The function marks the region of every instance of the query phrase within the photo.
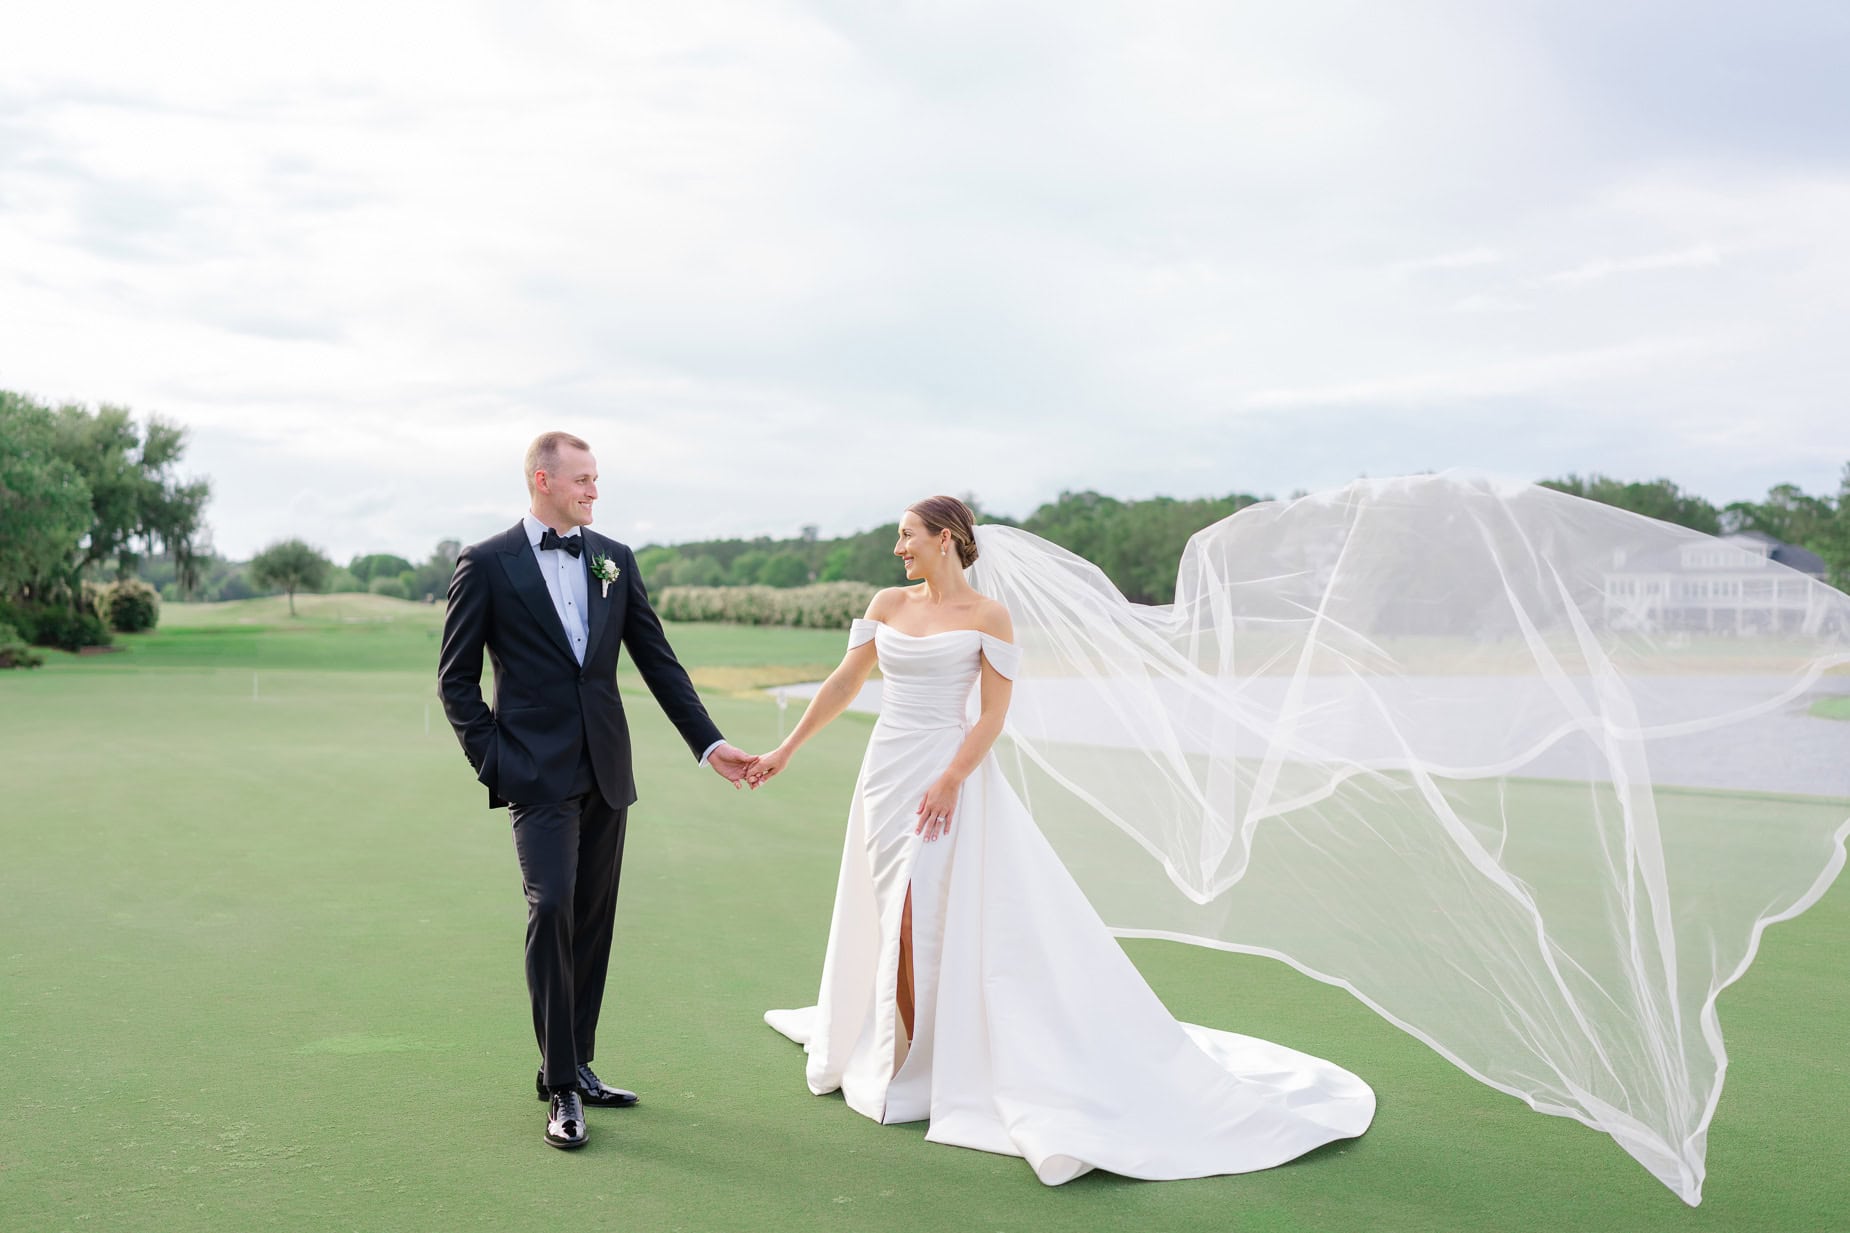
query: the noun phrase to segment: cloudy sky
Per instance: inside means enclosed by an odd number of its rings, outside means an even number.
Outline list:
[[[1571,472],[1671,478],[1716,502],[1756,497],[1778,481],[1834,493],[1850,434],[1850,6],[1821,2],[1110,3],[448,0],[297,4],[28,2],[9,7],[0,95],[0,386],[51,401],[124,404],[189,427],[188,465],[215,485],[209,516],[218,550],[236,558],[295,534],[341,557],[380,549],[422,558],[440,538],[474,539],[507,525],[524,505],[518,458],[533,433],[560,426],[592,440],[604,478],[599,527],[635,542],[864,529],[929,491],[974,492],[988,508],[1019,515],[1068,488],[1132,497],[1321,489],[1365,475],[1465,466],[1534,478]]]

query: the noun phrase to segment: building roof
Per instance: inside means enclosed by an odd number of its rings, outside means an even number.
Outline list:
[[[1826,576],[1828,569],[1823,559],[1807,549],[1781,541],[1760,531],[1745,531],[1712,538],[1723,543],[1745,540],[1766,546],[1766,560],[1820,580]],[[1693,539],[1646,552],[1630,554],[1624,563],[1610,571],[1615,574],[1739,572],[1741,565],[1707,566],[1684,566],[1681,562],[1681,553],[1697,540]]]
[[[1776,545],[1770,554],[1770,559],[1795,570],[1821,578],[1827,573],[1826,563],[1820,556],[1802,547],[1774,541]]]

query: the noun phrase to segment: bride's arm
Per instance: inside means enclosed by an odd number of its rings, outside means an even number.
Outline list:
[[[775,750],[757,759],[747,779],[754,788],[784,769],[794,752],[819,731],[839,716],[858,695],[878,661],[875,642],[870,640],[848,650],[842,661],[812,696],[795,728]],[[877,612],[882,606],[883,592],[870,603],[867,619],[879,619]]]
[[[1003,729],[1012,694],[1012,680],[1000,674],[985,656],[981,668],[979,717],[966,734],[950,764],[925,794],[916,811],[920,819],[914,830],[930,842],[948,830],[954,815],[962,784],[986,758]],[[1006,642],[1013,642],[1012,623],[1005,607],[996,603],[979,626],[981,630]]]
[[[851,649],[810,700],[797,725],[776,751],[787,761],[788,756],[844,711],[860,692],[876,662],[876,651],[873,642],[868,642]]]

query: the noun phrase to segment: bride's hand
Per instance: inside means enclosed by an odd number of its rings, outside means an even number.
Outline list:
[[[746,780],[751,788],[755,789],[784,769],[791,757],[791,752],[780,745],[776,750],[758,757],[746,775]]]
[[[929,843],[948,831],[956,808],[961,784],[946,775],[934,783],[924,796],[917,810],[919,821],[914,834],[922,834],[925,841]]]

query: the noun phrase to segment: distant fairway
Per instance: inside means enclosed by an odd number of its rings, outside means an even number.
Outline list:
[[[1816,700],[1810,708],[1810,713],[1819,717],[1842,720],[1850,720],[1850,697],[1830,697]]]
[[[762,1010],[813,1000],[839,853],[843,810],[869,720],[844,717],[769,789],[737,794],[694,764],[637,679],[625,675],[644,799],[635,807],[599,1070],[644,1097],[635,1111],[591,1110],[592,1145],[572,1155],[544,1146],[521,964],[522,901],[504,813],[491,813],[434,701],[439,608],[366,596],[299,597],[295,622],[281,600],[166,608],[162,629],[109,656],[53,658],[40,672],[0,672],[0,1058],[0,1230],[701,1230],[1562,1230],[1831,1230],[1850,1226],[1850,1028],[1845,1022],[1850,890],[1841,884],[1807,915],[1769,930],[1754,969],[1719,1004],[1733,1065],[1710,1138],[1706,1203],[1691,1211],[1604,1136],[1479,1085],[1345,995],[1271,961],[1155,941],[1126,947],[1178,1017],[1283,1041],[1353,1068],[1378,1090],[1381,1111],[1369,1134],[1275,1171],[1154,1185],[1095,1174],[1051,1191],[1020,1160],[924,1144],[922,1125],[882,1128],[803,1088],[801,1052],[761,1024]],[[775,743],[780,715],[752,687],[820,675],[840,657],[841,633],[690,625],[669,631],[730,739],[753,750]]]

